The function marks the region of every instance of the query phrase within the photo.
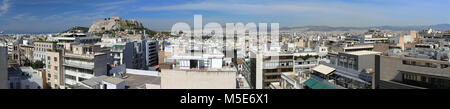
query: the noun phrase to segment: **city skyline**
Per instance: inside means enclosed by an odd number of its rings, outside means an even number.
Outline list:
[[[173,24],[180,22],[193,23],[193,14],[202,14],[204,18],[204,24],[208,22],[217,22],[222,24],[232,22],[280,23],[280,27],[294,27],[314,25],[322,25],[338,27],[357,27],[380,26],[388,25],[391,26],[413,26],[422,25],[445,24],[450,23],[450,15],[445,13],[450,8],[444,5],[450,3],[450,1],[440,0],[430,0],[426,1],[410,0],[400,0],[396,1],[384,0],[367,0],[363,1],[347,0],[339,0],[335,1],[325,0],[313,0],[295,1],[279,0],[275,1],[269,0],[258,1],[254,0],[245,1],[231,0],[155,0],[148,1],[136,0],[115,0],[111,1],[99,0],[95,1],[79,0],[68,0],[60,1],[40,0],[36,1],[30,0],[1,0],[0,5],[0,31],[7,33],[60,32],[74,26],[82,26],[89,27],[93,20],[100,20],[112,16],[119,16],[128,19],[136,19],[142,22],[144,26],[154,30],[170,30]]]

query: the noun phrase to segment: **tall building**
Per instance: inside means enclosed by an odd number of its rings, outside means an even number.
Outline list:
[[[112,65],[114,66],[118,66],[123,64],[124,62],[123,63],[124,54],[124,50],[126,47],[125,48],[126,44],[127,43],[122,43],[120,44],[116,44],[112,45],[111,50],[111,55],[113,59],[113,61]]]
[[[47,57],[45,62],[46,66],[45,68],[46,70],[46,86],[48,86],[54,89],[65,88],[62,86],[66,85],[64,83],[64,79],[63,64],[62,66],[63,60],[63,54],[62,50],[54,50],[52,51],[48,51],[46,54]]]
[[[66,51],[64,57],[64,62],[63,60],[65,83],[66,87],[70,88],[74,85],[81,82],[81,81],[89,79],[93,77],[104,75],[106,75],[107,71],[107,66],[109,59],[110,53],[108,52],[103,51],[100,49],[100,45],[73,45],[71,49],[74,51]]]
[[[147,40],[146,42],[145,53],[146,51],[145,59],[147,66],[150,67],[157,68],[157,65],[159,65],[159,60],[158,56],[159,58],[158,52],[159,54],[159,42],[156,40]]]
[[[129,42],[125,44],[125,48],[123,50],[123,57],[122,64],[125,64],[127,68],[134,69],[148,69],[148,67],[146,59],[147,54],[146,49],[146,40],[141,40],[137,41]]]
[[[37,61],[45,61],[46,55],[46,53],[47,51],[56,49],[56,46],[57,42],[55,41],[35,41],[34,44],[34,53],[33,51],[34,57],[34,62]]]
[[[8,55],[8,51],[6,46],[0,44],[0,89],[7,89],[8,87]]]

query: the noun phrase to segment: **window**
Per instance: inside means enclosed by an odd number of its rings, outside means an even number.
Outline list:
[[[51,59],[49,55],[47,58],[47,60],[49,60],[50,62]]]
[[[58,67],[56,66],[54,66],[54,70],[58,70]]]
[[[404,60],[401,62],[404,64],[409,64],[408,61]]]
[[[78,78],[80,82],[85,80],[87,79],[83,78],[80,77]]]
[[[54,57],[54,61],[57,62],[57,57]]]
[[[76,77],[71,75],[65,75],[65,78],[68,79],[72,80],[76,80]]]

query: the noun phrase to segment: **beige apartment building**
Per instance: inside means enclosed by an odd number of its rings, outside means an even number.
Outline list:
[[[22,53],[21,56],[22,54],[21,58],[23,59],[20,59],[24,62],[22,64],[26,63],[23,61],[29,60],[27,61],[31,61],[35,60],[32,58],[34,58],[33,54],[34,50],[34,46],[28,45],[20,45],[20,49]]]
[[[64,80],[63,65],[62,67],[63,59],[62,61],[63,54],[61,50],[55,50],[51,51],[48,51],[46,54],[47,57],[45,62],[46,64],[46,82],[47,80],[46,86],[50,88],[55,89],[63,88],[64,86]]]

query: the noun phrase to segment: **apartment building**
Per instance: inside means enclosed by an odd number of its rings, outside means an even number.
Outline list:
[[[47,51],[46,55],[47,57],[45,62],[46,64],[45,68],[46,72],[46,86],[53,89],[64,89],[64,81],[63,62],[63,51],[58,49],[58,50]]]
[[[111,62],[109,62],[110,57],[110,53],[102,50],[101,48],[100,50],[100,45],[86,45],[80,44],[82,45],[73,45],[72,48],[73,51],[66,51],[63,62],[65,82],[66,87],[70,87],[84,80],[89,79],[93,77],[104,75],[106,75],[107,71],[107,64]]]
[[[34,62],[37,61],[45,61],[47,51],[56,49],[56,46],[57,42],[55,41],[35,41],[34,44],[34,49],[33,56],[34,56],[33,60]]]
[[[148,40],[144,42],[146,43],[145,47],[145,53],[146,53],[145,57],[146,65],[149,67],[157,68],[157,65],[159,65],[159,54],[158,56],[160,45],[159,47],[159,42],[156,40]]]
[[[146,44],[146,40],[138,40],[140,41],[135,41],[126,43],[125,47],[123,50],[123,56],[122,61],[126,66],[126,68],[135,69],[148,69],[146,58],[147,54],[148,53],[144,51],[147,49]]]
[[[64,33],[59,36],[54,38],[57,42],[57,47],[62,49],[71,50],[72,46],[71,48],[72,45],[83,44],[94,44],[101,41],[101,37],[95,37],[91,36],[88,34],[84,33],[81,31],[71,31]]]

